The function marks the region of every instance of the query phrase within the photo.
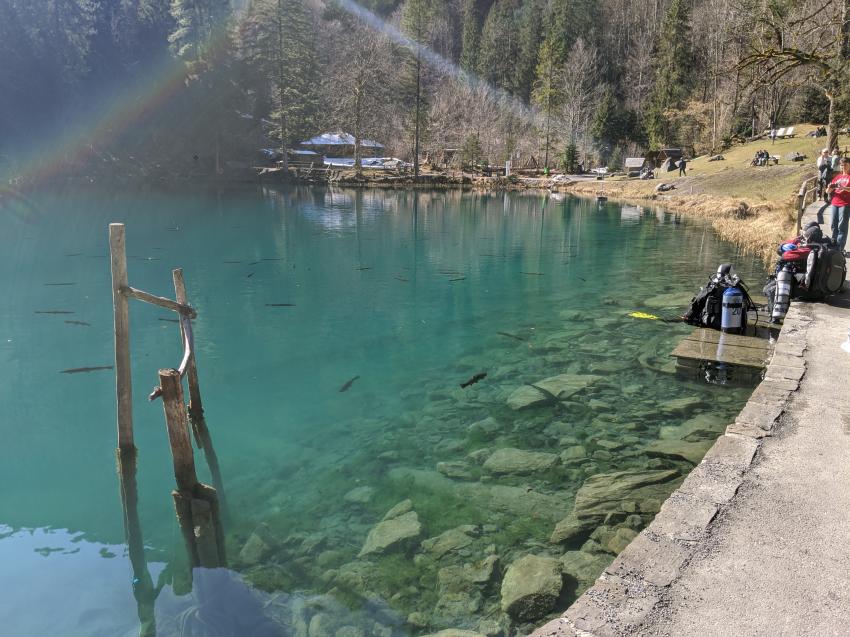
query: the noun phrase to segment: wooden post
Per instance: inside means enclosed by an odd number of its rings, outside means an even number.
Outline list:
[[[226,518],[227,512],[225,495],[219,463],[205,419],[201,396],[195,355],[193,351],[188,362],[186,373],[190,399],[188,407],[188,414],[197,446],[203,449],[205,457],[217,495],[219,507]],[[188,305],[187,295],[182,269],[177,268],[172,272],[176,298],[177,302],[183,305]],[[181,324],[181,343],[184,338],[182,323]]]
[[[129,303],[124,291],[128,287],[124,224],[112,223],[109,227],[114,318],[116,389],[117,401],[117,414],[118,448],[122,450],[134,449],[132,410],[132,394],[129,325]]]
[[[119,449],[117,453],[119,482],[124,522],[125,537],[133,573],[133,593],[137,606],[137,612],[140,624],[139,637],[156,637],[155,603],[160,591],[154,585],[148,569],[144,551],[144,542],[138,512],[138,498],[136,476],[136,449],[123,450]]]
[[[199,483],[196,473],[180,374],[175,369],[161,369],[159,373],[166,423],[173,460],[177,489],[172,493],[178,518],[189,558],[191,567],[215,568],[226,564],[223,529],[220,520],[218,501],[215,489]]]
[[[189,436],[187,416],[184,404],[181,379],[178,371],[174,369],[160,369],[159,374],[166,423],[173,460],[175,477],[178,490],[192,493],[198,483],[195,467],[191,441]]]

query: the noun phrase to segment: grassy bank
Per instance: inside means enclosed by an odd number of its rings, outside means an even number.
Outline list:
[[[816,174],[815,161],[826,139],[805,136],[815,125],[798,125],[796,138],[774,141],[760,140],[736,146],[722,153],[724,160],[708,161],[709,157],[699,157],[688,163],[687,176],[679,178],[678,171],[658,175],[658,179],[645,181],[613,177],[605,180],[604,185],[598,181],[570,183],[558,189],[580,195],[596,195],[601,188],[609,198],[640,202],[653,201],[673,210],[711,219],[720,236],[739,245],[748,253],[757,255],[768,265],[774,261],[776,246],[794,233],[796,195],[803,180]],[[781,157],[778,165],[755,167],[749,164],[759,148]],[[794,151],[807,156],[803,162],[792,161],[785,157]],[[672,184],[675,188],[665,193],[655,193],[658,183]],[[850,142],[847,137],[841,137],[842,149]]]

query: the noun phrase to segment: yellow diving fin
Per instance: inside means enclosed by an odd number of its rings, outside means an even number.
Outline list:
[[[633,312],[628,315],[634,318],[643,319],[656,320],[660,318],[655,315],[643,312]]]

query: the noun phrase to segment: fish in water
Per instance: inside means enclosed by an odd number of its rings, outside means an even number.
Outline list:
[[[130,258],[137,260],[150,261],[159,261],[162,259],[158,257],[131,256]]]
[[[167,318],[158,318],[159,321],[168,322],[179,323],[179,319]]]
[[[255,265],[261,263],[261,261],[256,261],[248,263],[248,265]]]
[[[242,261],[232,260],[226,260],[228,261],[223,261],[223,263],[228,264],[239,264],[243,263]]]
[[[114,366],[111,365],[107,366],[97,366],[89,367],[75,368],[63,370],[59,373],[70,374],[83,373],[102,370],[112,370]]]
[[[474,374],[471,378],[464,382],[460,384],[460,388],[465,388],[469,386],[477,383],[487,377],[487,372],[481,372]]]
[[[355,269],[359,271],[371,270],[373,268],[369,267],[359,267]]]
[[[64,322],[67,324],[77,325],[84,326],[90,326],[91,324],[87,322],[74,320],[65,320]]]
[[[285,260],[282,258],[262,258],[261,261],[280,261]]]
[[[295,307],[296,305],[297,304],[287,303],[266,303],[268,304],[264,304],[268,307]]]
[[[498,334],[496,335],[501,335],[515,340],[525,342],[523,341],[527,340],[519,336],[509,333],[498,331],[500,332],[495,332]]]
[[[535,272],[521,272],[521,274],[536,276],[543,276],[544,274],[545,273]]]
[[[251,278],[256,273],[252,272],[247,275],[246,274],[246,278]]]
[[[45,310],[41,311],[34,311],[35,314],[60,314],[58,315],[67,314],[72,314],[76,313],[72,311],[60,310]]]
[[[393,278],[400,281],[405,282],[409,282],[409,279],[408,279],[404,277],[395,275]]]
[[[43,285],[48,286],[72,286],[77,284],[73,282],[61,282],[59,283],[46,283]]]
[[[164,228],[168,231],[179,231],[180,229],[179,225],[174,227],[170,227]]]
[[[352,378],[344,383],[339,390],[340,393],[346,392],[349,388],[350,389],[354,382],[360,378],[360,377],[361,376],[357,375]]]
[[[451,282],[457,281],[461,281],[466,279],[466,277],[458,277],[448,280]]]

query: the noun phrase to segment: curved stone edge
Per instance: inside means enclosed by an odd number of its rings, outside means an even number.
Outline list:
[[[654,519],[619,555],[590,588],[559,617],[535,630],[529,637],[622,637],[636,634],[653,609],[664,600],[665,592],[679,577],[682,570],[709,536],[713,520],[731,502],[755,461],[764,438],[773,435],[778,422],[805,373],[806,335],[812,312],[807,304],[793,304],[789,310],[764,378],[736,418],[679,487],[664,503]]]

